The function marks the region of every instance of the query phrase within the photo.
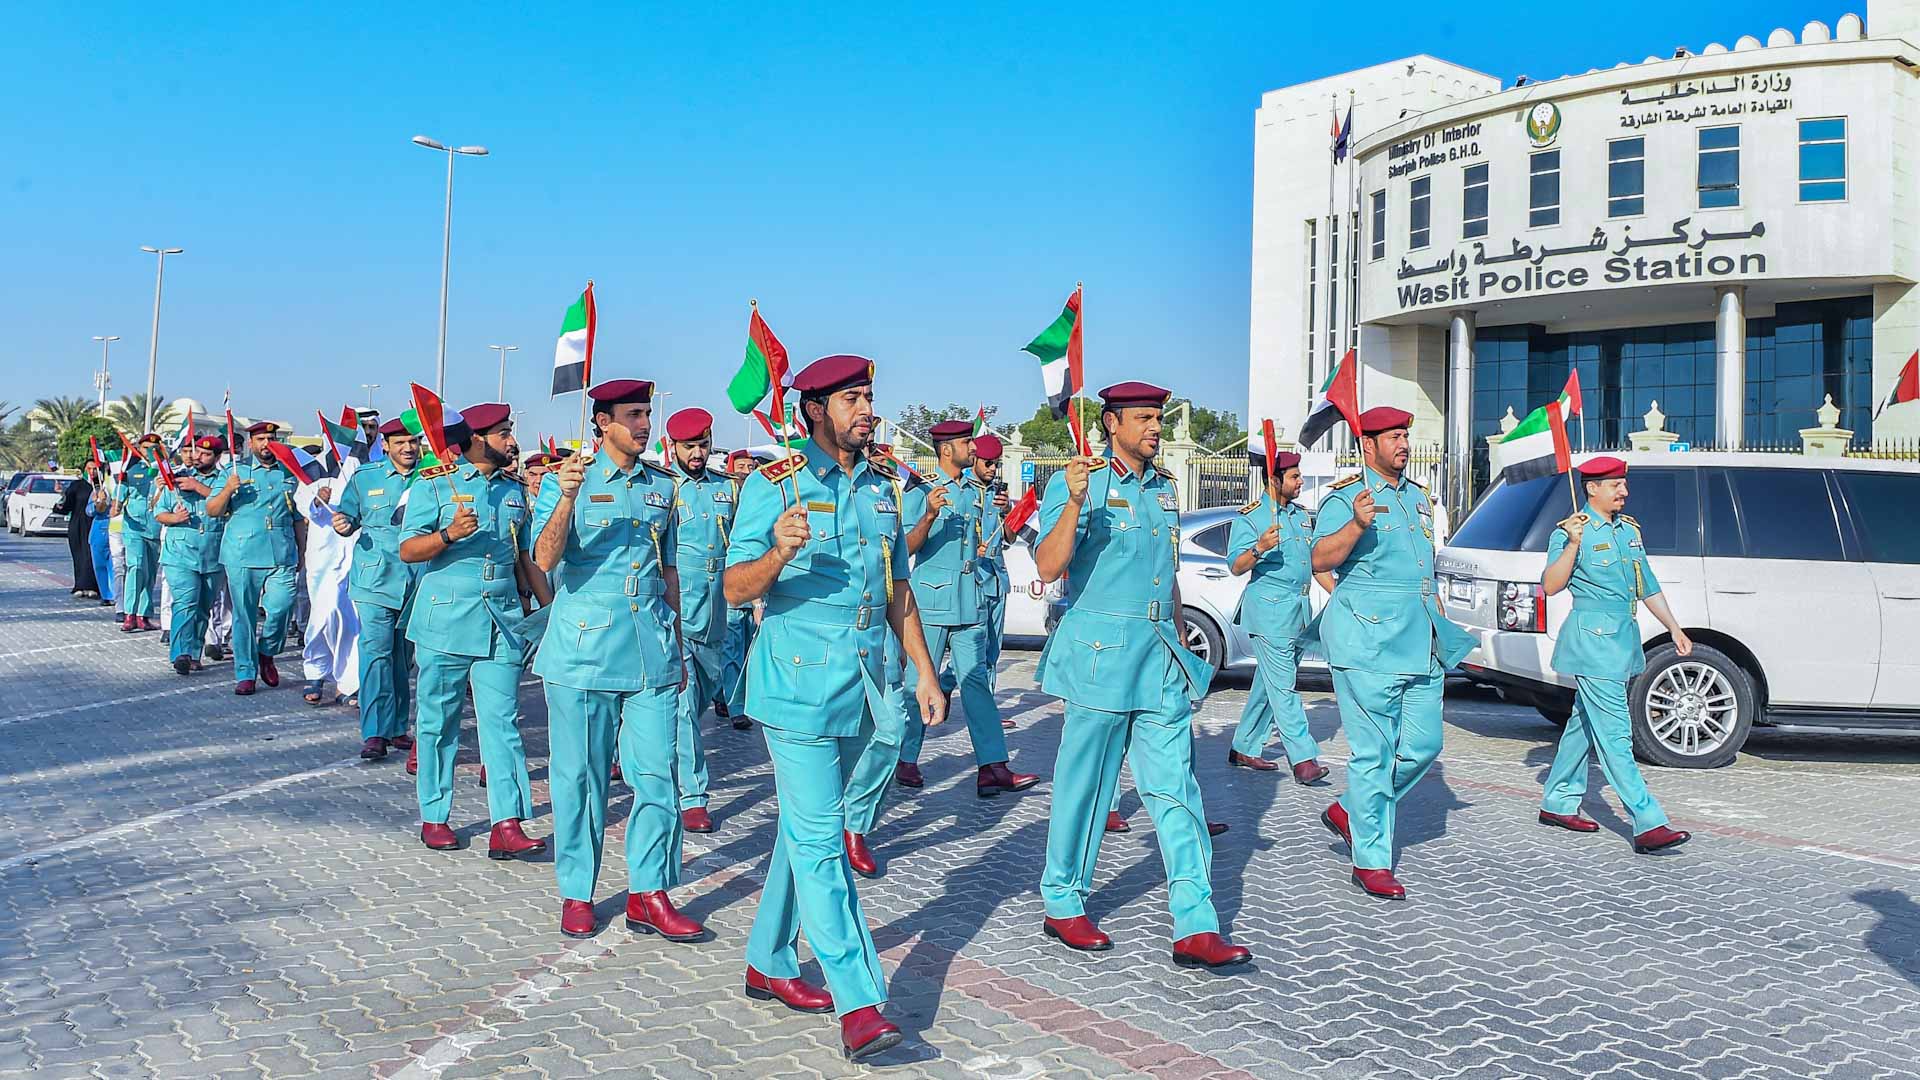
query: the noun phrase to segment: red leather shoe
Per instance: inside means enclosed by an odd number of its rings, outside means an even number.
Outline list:
[[[418,747],[416,743],[409,748],[409,752],[405,767],[406,773],[411,776],[417,775],[418,769]]]
[[[831,995],[824,989],[795,978],[770,978],[749,965],[745,976],[745,994],[753,1000],[777,1000],[793,1011],[809,1013],[822,1013],[831,1011],[833,1007]]]
[[[1313,759],[1293,764],[1291,773],[1296,783],[1303,786],[1311,786],[1322,780],[1330,774],[1330,769]]]
[[[478,774],[478,782],[480,787],[487,788],[487,774],[486,767],[484,764],[480,766]]]
[[[259,658],[259,671],[261,681],[270,688],[277,687],[281,681],[273,657],[262,654]]]
[[[1250,951],[1243,947],[1232,945],[1216,932],[1206,932],[1188,936],[1176,942],[1173,947],[1173,960],[1179,966],[1202,966],[1212,968],[1226,967],[1248,962],[1251,958]]]
[[[879,867],[862,834],[843,830],[843,837],[850,865],[854,871],[865,877],[871,878],[879,876]]]
[[[1349,816],[1340,802],[1336,801],[1321,812],[1320,819],[1325,827],[1343,839],[1351,849],[1352,843]]]
[[[1124,816],[1117,811],[1109,811],[1104,829],[1108,833],[1126,833],[1131,831],[1131,827]]]
[[[545,840],[531,838],[525,834],[518,819],[508,819],[494,824],[490,833],[488,857],[498,862],[544,851],[548,845]]]
[[[1043,932],[1046,936],[1060,941],[1069,947],[1081,951],[1106,951],[1112,948],[1112,940],[1084,915],[1066,919],[1045,918],[1043,922]]]
[[[694,807],[680,811],[683,831],[702,834],[711,833],[713,829],[713,823],[708,810],[704,807]]]
[[[453,850],[460,847],[459,838],[449,826],[444,823],[423,823],[421,827],[421,839],[424,845],[434,850]]]
[[[1242,754],[1237,751],[1230,750],[1227,761],[1230,766],[1241,767],[1259,771],[1277,771],[1280,767],[1277,763],[1258,757]]]
[[[591,902],[566,898],[562,903],[561,930],[563,935],[573,938],[587,938],[592,936],[596,928],[594,911]]]
[[[412,751],[415,745],[415,739],[405,733],[388,738],[388,743],[393,750],[405,750]]]
[[[1038,783],[1040,777],[1035,774],[1013,773],[1004,761],[980,767],[976,783],[978,797],[984,798],[993,797],[1003,791],[1012,792],[1024,791]]]
[[[920,769],[917,764],[910,762],[901,762],[896,765],[895,780],[901,786],[918,789],[924,786],[924,780]]]
[[[1590,833],[1598,831],[1600,827],[1597,822],[1576,814],[1566,815],[1553,813],[1542,810],[1538,812],[1538,824],[1555,827],[1578,833]]]
[[[1352,872],[1352,881],[1370,895],[1388,900],[1406,900],[1406,892],[1389,869],[1363,869],[1355,867]]]
[[[132,632],[137,629],[136,617],[130,614],[124,616],[119,627],[122,632]]]
[[[1216,837],[1224,834],[1229,831],[1230,827],[1226,822],[1207,822],[1208,833],[1210,837]]]
[[[713,709],[717,718],[725,720],[730,718],[730,709],[727,703],[722,700],[716,699],[713,703]]]
[[[627,906],[626,925],[631,930],[659,935],[670,941],[691,942],[704,940],[707,936],[706,929],[698,922],[678,912],[664,890],[638,894],[629,894]]]
[[[238,681],[235,686],[234,693],[238,696],[252,696],[256,691],[256,684],[255,680],[249,679]]]
[[[387,756],[389,749],[389,740],[378,736],[365,739],[360,755],[362,760],[382,760]]]
[[[868,1006],[849,1013],[841,1018],[843,1055],[850,1062],[866,1060],[898,1045],[903,1037],[899,1029],[884,1019],[876,1007]]]
[[[158,625],[153,619],[145,617],[141,617],[139,621],[141,630],[146,631],[154,631],[160,629]]]
[[[609,777],[609,784],[623,783],[624,779],[623,772],[617,759],[611,765]]]
[[[1674,830],[1667,826],[1662,825],[1636,835],[1633,840],[1633,848],[1636,853],[1646,854],[1680,845],[1691,839],[1691,833],[1684,831]]]

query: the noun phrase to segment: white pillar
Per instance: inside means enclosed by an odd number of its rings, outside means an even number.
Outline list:
[[[1737,449],[1744,444],[1745,367],[1745,342],[1744,285],[1725,285],[1716,287],[1716,381],[1715,385],[1716,443],[1723,448]]]
[[[1454,513],[1462,513],[1471,497],[1472,489],[1470,473],[1473,449],[1471,440],[1472,418],[1474,344],[1476,328],[1475,313],[1469,310],[1454,313],[1450,320],[1448,336],[1448,369],[1446,453],[1448,458],[1449,478],[1447,497]]]

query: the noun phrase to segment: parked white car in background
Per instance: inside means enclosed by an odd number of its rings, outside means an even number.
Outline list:
[[[1652,567],[1676,616],[1696,645],[1690,657],[1679,656],[1662,627],[1641,607],[1640,624],[1648,666],[1628,687],[1635,751],[1643,761],[1666,766],[1709,768],[1731,763],[1754,725],[1827,732],[1920,732],[1920,467],[1907,463],[1770,454],[1640,452],[1623,455],[1630,465],[1627,513],[1640,523]],[[1572,681],[1550,669],[1554,642],[1571,604],[1567,592],[1545,599],[1540,585],[1549,533],[1573,509],[1565,476],[1511,485],[1495,483],[1435,560],[1448,615],[1481,640],[1461,668],[1562,723],[1570,710]]]
[[[53,509],[67,486],[77,478],[71,475],[30,473],[20,480],[7,500],[6,510],[8,530],[16,534],[65,534],[68,524],[67,515],[54,513]]]

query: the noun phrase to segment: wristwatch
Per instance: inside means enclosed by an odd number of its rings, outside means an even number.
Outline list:
[[[450,546],[455,542],[445,527],[439,530],[439,535],[444,545]]]

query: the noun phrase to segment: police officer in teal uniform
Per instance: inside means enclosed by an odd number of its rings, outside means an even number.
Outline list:
[[[1004,551],[1010,539],[1004,535],[1003,522],[1011,504],[1001,481],[1004,448],[1001,438],[990,432],[984,432],[974,440],[974,480],[985,493],[981,514],[981,526],[986,539],[977,555],[976,566],[987,607],[985,623],[988,632],[987,661],[989,688],[997,692],[998,663],[1001,655],[1010,578],[1005,563]],[[1002,718],[1002,729],[1014,727],[1012,721]]]
[[[744,684],[741,678],[750,644],[757,627],[754,605],[727,604],[725,641],[722,650],[722,667],[715,707],[717,714],[730,720],[734,730],[749,730],[752,722],[744,710]],[[731,451],[727,459],[727,472],[734,485],[736,506],[741,485],[761,463],[748,450]]]
[[[1316,515],[1312,564],[1315,572],[1334,572],[1339,581],[1320,619],[1320,634],[1331,665],[1337,701],[1350,748],[1347,792],[1321,814],[1322,823],[1348,842],[1353,858],[1352,880],[1369,895],[1402,901],[1407,894],[1393,874],[1395,809],[1436,760],[1441,747],[1444,672],[1471,651],[1473,639],[1444,616],[1434,586],[1433,505],[1425,490],[1403,476],[1409,457],[1410,412],[1379,406],[1359,415],[1363,471],[1331,486]]]
[[[1547,775],[1539,823],[1584,834],[1599,830],[1598,823],[1578,813],[1587,788],[1589,759],[1595,758],[1632,819],[1634,851],[1646,854],[1686,842],[1691,833],[1670,828],[1668,817],[1647,788],[1633,754],[1626,684],[1646,668],[1636,610],[1643,603],[1668,632],[1679,656],[1690,655],[1693,643],[1674,617],[1648,560],[1639,523],[1622,512],[1628,498],[1627,463],[1618,457],[1599,456],[1580,465],[1586,508],[1561,522],[1550,536],[1543,586],[1549,596],[1569,589],[1573,597],[1572,611],[1560,627],[1551,663],[1557,672],[1576,680],[1575,704]]]
[[[126,594],[122,602],[123,632],[153,630],[160,568],[160,524],[155,518],[155,507],[159,493],[156,465],[133,460],[125,470],[116,494],[123,523],[122,532],[126,563]],[[138,447],[148,462],[158,462],[164,453],[159,435],[149,432],[139,440]]]
[[[687,685],[678,702],[678,752],[679,808],[683,826],[688,832],[707,833],[714,827],[707,808],[709,776],[699,720],[720,689],[728,610],[723,592],[724,561],[735,505],[735,483],[730,477],[706,468],[712,448],[712,415],[702,408],[688,408],[672,414],[666,426],[672,460],[678,540],[679,602],[683,639],[689,660]]]
[[[1106,458],[1077,457],[1050,481],[1041,507],[1036,569],[1043,582],[1067,577],[1070,605],[1038,661],[1042,690],[1065,699],[1065,718],[1055,772],[1045,865],[1040,888],[1045,907],[1044,933],[1077,950],[1110,950],[1112,941],[1084,914],[1104,833],[1102,816],[1114,799],[1123,754],[1131,759],[1135,780],[1155,824],[1168,879],[1176,964],[1218,967],[1247,962],[1251,954],[1221,937],[1211,889],[1211,841],[1192,761],[1192,702],[1204,697],[1214,671],[1181,644],[1177,579],[1179,536],[1178,500],[1171,476],[1155,466],[1167,389],[1130,381],[1101,390],[1101,420],[1110,447]]]
[[[1303,485],[1299,453],[1276,451],[1264,496],[1244,506],[1230,524],[1228,547],[1229,570],[1235,575],[1252,574],[1233,617],[1254,642],[1258,667],[1228,757],[1229,765],[1261,771],[1277,771],[1278,765],[1259,756],[1277,731],[1297,783],[1308,786],[1320,782],[1330,771],[1317,761],[1318,750],[1295,687],[1303,634],[1312,616],[1310,594],[1314,576],[1311,565],[1313,516],[1296,501]],[[1321,586],[1331,592],[1332,576],[1321,574]]]
[[[406,733],[411,709],[410,673],[414,649],[405,632],[421,568],[400,560],[402,506],[420,456],[418,440],[397,417],[379,427],[385,460],[370,462],[355,470],[337,501],[332,525],[338,535],[352,539],[354,549],[349,574],[349,593],[359,620],[358,667],[361,688],[359,694],[363,760],[383,760],[391,749],[412,750],[414,740]]]
[[[225,518],[220,557],[233,608],[233,654],[237,695],[250,695],[256,691],[256,679],[273,688],[280,683],[274,658],[284,647],[288,623],[295,599],[298,553],[304,548],[305,518],[294,508],[293,492],[298,482],[276,459],[269,448],[278,439],[279,425],[263,420],[248,427],[249,445],[244,453],[235,455],[221,472],[219,488],[205,506],[210,518]]]
[[[464,444],[464,456],[418,477],[408,495],[399,554],[405,563],[422,565],[406,630],[419,669],[415,729],[418,757],[417,787],[423,844],[438,851],[462,845],[449,824],[463,693],[470,684],[491,822],[488,857],[502,861],[543,851],[547,842],[527,837],[521,824],[533,811],[525,754],[519,728],[518,684],[524,665],[525,643],[518,633],[527,613],[523,595],[533,579],[531,510],[522,484],[507,471],[519,451],[507,404],[487,403],[468,407],[446,433],[451,453]]]
[[[936,665],[951,654],[977,767],[976,791],[979,798],[1032,788],[1040,777],[1009,770],[1006,741],[992,687],[987,598],[977,566],[986,539],[981,509],[991,498],[973,477],[972,425],[966,420],[935,423],[928,434],[939,458],[936,472],[907,483],[902,508],[908,550],[913,554],[912,585],[930,653]],[[923,783],[917,763],[925,731],[914,714],[904,721],[905,733],[897,775],[903,786],[918,787]],[[909,665],[905,681],[917,684],[919,674]]]
[[[555,823],[555,868],[562,900],[561,932],[585,938],[595,931],[592,895],[602,860],[610,769],[616,748],[633,797],[624,835],[628,884],[626,926],[675,941],[702,941],[705,927],[676,910],[666,891],[679,884],[683,834],[676,804],[678,703],[691,681],[683,655],[682,583],[675,564],[684,550],[674,495],[685,482],[667,468],[641,459],[650,437],[653,383],[619,378],[589,388],[599,451],[570,456],[547,475],[535,509],[536,564],[559,579],[552,612],[533,670],[544,680],[550,731],[550,785]]]
[[[797,1010],[839,1013],[843,1053],[861,1061],[898,1044],[902,1036],[880,1013],[886,983],[845,852],[844,778],[855,765],[887,704],[884,687],[889,626],[918,674],[914,694],[926,723],[940,722],[945,708],[907,577],[905,532],[891,486],[862,456],[873,432],[873,364],[862,356],[836,355],[815,361],[792,378],[810,437],[799,452],[761,469],[744,483],[724,579],[727,599],[735,605],[765,597],[765,616],[748,660],[746,705],[762,729],[773,764],[779,808],[778,836],[747,948],[746,992],[757,999],[777,999]],[[796,944],[803,925],[830,992],[800,981]]]
[[[191,468],[175,476],[175,488],[162,492],[153,517],[164,529],[160,560],[172,599],[169,652],[172,668],[182,676],[201,668],[198,652],[207,632],[207,622],[222,581],[220,553],[224,521],[209,516],[205,507],[213,492],[216,464],[224,444],[218,436],[199,437],[189,449]]]

